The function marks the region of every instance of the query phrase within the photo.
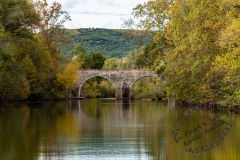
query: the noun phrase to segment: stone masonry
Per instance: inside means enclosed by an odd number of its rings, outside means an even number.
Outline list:
[[[131,89],[135,82],[140,79],[146,77],[154,77],[158,78],[163,82],[164,82],[161,77],[154,73],[148,70],[141,70],[134,69],[130,70],[82,70],[78,71],[79,79],[76,84],[75,88],[72,92],[72,98],[79,98],[80,96],[81,88],[86,81],[92,78],[97,76],[102,77],[106,79],[112,83],[115,88],[116,94],[116,99],[122,100],[120,99],[122,99],[126,100],[131,98],[130,97]]]

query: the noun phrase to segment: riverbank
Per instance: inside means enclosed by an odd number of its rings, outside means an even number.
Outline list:
[[[190,103],[177,101],[176,104],[177,105],[184,106],[188,108],[190,108],[194,106],[198,106],[202,108],[205,108],[207,110],[218,111],[223,109],[228,112],[232,112],[236,114],[240,114],[240,106],[225,106],[220,104],[216,102],[212,102],[198,103]]]
[[[232,112],[236,114],[240,114],[240,106],[224,106],[215,102],[196,103],[189,103],[180,101],[176,101],[176,105],[179,106],[183,107],[190,108],[197,106],[202,107],[200,108],[205,108],[207,110],[218,111],[223,109],[227,111],[228,112]],[[65,98],[60,99],[38,100],[33,100],[15,101],[7,101],[1,100],[0,103],[33,103],[50,102],[63,101],[70,100],[74,100],[89,99],[87,98],[82,97],[78,98],[71,98],[73,99]],[[149,101],[158,101],[158,99],[132,99],[132,100]]]

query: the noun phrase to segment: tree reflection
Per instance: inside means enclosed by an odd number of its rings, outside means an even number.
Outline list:
[[[81,159],[88,159],[93,156],[98,157],[113,157],[115,158],[132,157],[139,159],[211,159],[222,160],[226,158],[226,154],[230,159],[237,159],[240,155],[239,149],[240,147],[240,138],[238,134],[240,130],[240,117],[236,115],[230,114],[223,115],[220,119],[230,122],[234,125],[226,138],[216,147],[206,152],[200,152],[196,154],[184,152],[186,147],[182,141],[178,143],[171,137],[171,133],[178,118],[182,116],[186,110],[174,108],[169,109],[166,104],[155,101],[129,101],[109,100],[80,100],[65,102],[50,102],[38,104],[13,104],[6,107],[1,104],[0,111],[0,159],[22,159],[26,160],[37,159],[65,159],[67,155],[75,156]],[[184,135],[185,131],[206,121],[216,114],[212,112],[200,111],[187,118],[177,134]],[[187,146],[190,148],[195,146],[200,147],[212,142],[222,131],[221,128]],[[189,140],[190,136],[184,139]]]
[[[27,160],[36,159],[39,155],[41,151],[44,155],[49,155],[53,151],[52,148],[56,148],[53,150],[58,150],[61,145],[58,141],[54,141],[55,137],[57,139],[63,135],[66,136],[72,136],[79,132],[80,127],[77,123],[76,119],[73,114],[65,114],[68,112],[65,103],[49,103],[45,104],[41,104],[41,108],[39,108],[37,104],[32,107],[26,104],[17,105],[13,104],[7,107],[1,107],[0,114],[0,125],[1,129],[0,134],[0,159],[22,159]]]

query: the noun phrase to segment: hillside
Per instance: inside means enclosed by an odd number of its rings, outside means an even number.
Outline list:
[[[99,52],[104,56],[108,58],[112,57],[116,57],[120,58],[126,56],[129,52],[134,50],[137,46],[137,40],[132,40],[125,37],[123,35],[126,30],[115,30],[111,29],[95,28],[97,29],[89,28],[81,28],[79,29],[68,29],[67,32],[72,36],[75,41],[75,43],[82,45],[83,47],[87,52],[87,53],[92,52]],[[66,47],[62,48],[63,53],[70,53],[72,48],[73,47]]]

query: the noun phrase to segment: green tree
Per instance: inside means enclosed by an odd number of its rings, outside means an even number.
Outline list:
[[[154,65],[154,63],[156,59],[157,58],[161,56],[158,54],[163,54],[163,48],[159,48],[162,47],[156,43],[153,41],[154,42],[150,42],[147,46],[144,47],[144,52],[139,57],[136,61],[136,65],[141,68],[149,68],[149,69],[153,67]]]
[[[224,52],[216,57],[210,72],[209,74],[211,79],[210,84],[212,89],[217,96],[218,100],[220,100],[223,104],[228,105],[240,105],[240,79],[239,81],[240,75],[240,65],[239,60],[240,54],[240,37],[239,39],[240,31],[240,19],[239,21],[240,13],[240,1],[232,1],[226,0],[221,3],[221,8],[228,8],[226,15],[226,19],[227,27],[221,31],[219,41],[221,47]]]
[[[103,67],[105,59],[106,58],[102,56],[101,53],[97,52],[92,52],[90,53],[86,56],[86,57],[84,61],[83,68],[86,69],[101,69]]]
[[[5,61],[11,60],[13,57],[11,46],[11,42],[12,38],[10,34],[5,32],[4,28],[2,27],[0,27],[0,71],[1,69],[4,65]]]
[[[33,34],[32,30],[33,26],[38,24],[39,20],[37,15],[28,0],[8,0],[4,1],[0,1],[0,26],[2,26],[5,30],[5,31],[9,33],[13,36],[15,41],[18,41],[20,37],[21,38],[33,38]]]
[[[104,80],[100,81],[99,87],[100,97],[115,97],[115,89],[113,85],[107,80],[106,79],[102,79]]]
[[[85,56],[86,52],[86,50],[79,44],[78,44],[75,46],[74,47],[73,51],[74,55],[78,56],[79,55]]]
[[[103,69],[117,69],[118,64],[120,60],[119,59],[114,57],[115,58],[109,58],[104,61]]]
[[[25,74],[21,66],[16,63],[11,61],[7,61],[5,64],[3,71],[1,74],[0,83],[0,95],[1,99],[6,100],[20,100],[25,99],[28,97],[29,93],[29,84],[25,76]]]
[[[85,83],[82,88],[82,96],[86,97],[87,98],[102,98],[111,97],[115,97],[115,89],[113,85],[107,80],[101,77],[94,77],[96,78],[92,78]]]
[[[54,70],[54,66],[52,58],[46,47],[43,46],[41,41],[37,36],[34,40],[26,39],[22,40],[21,45],[20,44],[16,44],[13,49],[14,51],[14,59],[15,59],[17,63],[21,64],[28,78],[27,79],[31,81],[30,86],[31,90],[30,99],[40,99],[44,97],[45,95],[47,99],[47,95],[50,93],[49,90],[49,86],[53,86],[52,81],[55,77],[54,75],[53,77]],[[32,72],[34,73],[29,73]]]
[[[151,77],[148,77],[141,79],[136,82],[135,83],[132,89],[131,97],[134,99],[151,99],[155,100],[157,99],[161,99],[165,100],[166,98],[166,92],[164,84],[158,79],[156,78]]]
[[[128,54],[127,59],[128,62],[126,63],[128,63],[126,67],[128,69],[135,69],[139,68],[137,64],[137,60],[138,60],[141,55],[142,57],[144,47],[140,47],[138,48],[137,48]]]
[[[18,0],[20,1],[12,0],[6,1],[0,1],[0,41],[1,45],[0,50],[0,62],[1,70],[0,68],[1,80],[1,91],[0,95],[1,99],[8,100],[20,100],[28,98],[30,91],[30,86],[29,82],[26,77],[26,75],[22,67],[16,57],[18,50],[16,50],[16,46],[23,46],[23,42],[26,40],[30,41],[34,39],[32,29],[33,26],[38,24],[39,20],[34,10],[27,0]]]
[[[86,58],[86,52],[84,48],[80,45],[79,44],[75,46],[74,47],[73,52],[75,56],[74,55],[73,60],[77,63],[79,63],[79,67],[81,67],[78,69],[81,69],[83,65],[85,62],[84,62]]]
[[[83,89],[83,96],[87,98],[99,98],[101,94],[99,91],[99,84],[97,80],[100,79],[98,78],[99,79],[94,78],[93,78],[89,80],[83,85],[82,89],[83,87],[82,91]]]
[[[104,64],[103,69],[135,69],[140,68],[137,64],[137,60],[140,58],[143,53],[143,48],[145,47],[140,47],[130,52],[129,53],[128,55],[120,59],[116,58],[110,58],[105,60]]]
[[[33,94],[34,94],[38,93],[41,89],[37,81],[37,71],[34,64],[33,63],[29,56],[30,55],[26,55],[26,57],[22,60],[21,64],[20,64],[24,71],[26,75],[26,77],[28,81],[30,89],[30,95]]]

